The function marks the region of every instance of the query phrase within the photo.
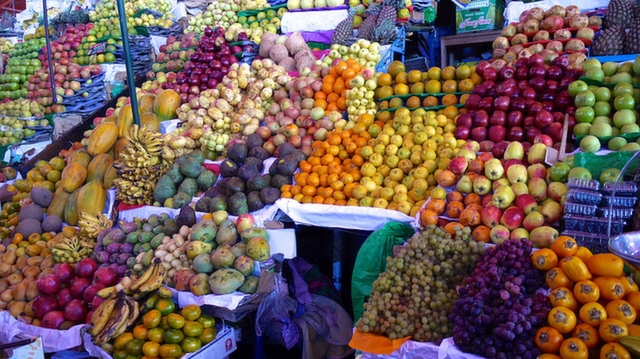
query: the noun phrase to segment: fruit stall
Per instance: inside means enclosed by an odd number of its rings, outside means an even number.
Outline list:
[[[408,0],[235,0],[231,1],[101,0],[79,6],[60,3],[30,7],[14,19],[0,18],[0,324],[0,346],[10,358],[24,358],[23,350],[54,358],[257,358],[286,357],[387,358],[460,358],[623,359],[640,357],[640,252],[640,223],[637,219],[640,130],[640,8],[630,0],[509,2],[499,1],[412,2]],[[413,32],[428,28],[431,41],[417,43]]]

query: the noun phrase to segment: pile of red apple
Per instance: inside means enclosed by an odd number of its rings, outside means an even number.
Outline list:
[[[456,138],[464,140],[470,139],[480,143],[480,150],[484,152],[492,152],[495,157],[502,158],[509,141],[520,141],[527,151],[535,140],[551,146],[558,146],[562,139],[565,114],[569,114],[569,134],[576,121],[574,116],[576,108],[568,91],[568,86],[582,75],[582,70],[570,68],[567,57],[558,57],[548,66],[538,53],[526,58],[518,59],[513,67],[496,62],[492,64],[483,61],[477,65],[476,72],[483,78],[483,82],[476,86],[466,102],[465,108],[469,111],[456,119],[457,128],[455,132]]]
[[[208,27],[204,29],[204,34],[198,42],[196,51],[191,54],[188,61],[184,63],[184,68],[182,71],[163,73],[165,72],[159,72],[155,74],[156,80],[152,82],[148,82],[143,85],[142,89],[154,91],[159,88],[164,89],[172,89],[180,94],[182,103],[185,103],[197,96],[203,91],[209,89],[214,89],[222,80],[225,75],[229,72],[229,68],[233,63],[237,63],[238,59],[233,55],[232,48],[225,38],[225,32],[223,28],[219,27],[214,29]],[[148,72],[147,77],[152,76]]]
[[[185,62],[189,60],[192,55],[196,52],[195,48],[197,47],[198,43],[195,32],[190,32],[177,38],[174,36],[169,36],[166,41],[166,44],[160,46],[156,61],[152,67],[153,71],[147,74],[147,78],[151,79],[155,78],[155,73],[163,71],[174,72],[183,70]]]
[[[96,295],[101,289],[115,285],[119,280],[116,270],[107,266],[99,268],[98,264],[91,258],[86,258],[75,264],[75,268],[67,263],[60,263],[55,265],[51,273],[40,277],[37,281],[37,288],[41,294],[33,300],[33,311],[36,318],[42,320],[42,327],[52,329],[67,328],[76,324],[89,323],[92,315],[92,310],[98,307],[104,299]]]
[[[74,26],[68,25],[65,30],[65,31],[58,39],[51,42],[51,56],[54,64],[68,65],[71,64],[84,37],[88,36],[89,32],[94,26],[91,22],[88,24],[77,24]],[[42,64],[42,69],[48,69],[47,48],[43,47],[43,53],[38,56]]]

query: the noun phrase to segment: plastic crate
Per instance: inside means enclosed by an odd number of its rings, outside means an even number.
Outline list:
[[[399,61],[404,62],[405,43],[406,33],[406,28],[403,26],[398,29],[398,32],[396,38],[392,43],[387,51],[383,54],[381,59],[375,69],[378,72],[387,72],[388,67],[395,58],[397,52],[399,57]]]
[[[567,202],[585,204],[591,205],[595,205],[599,204],[602,199],[602,195],[600,192],[583,190],[575,190],[571,189],[566,195]]]
[[[564,225],[564,229],[574,231],[606,235],[608,230],[609,223],[609,219],[605,218],[600,218],[578,215],[568,214],[563,217]],[[623,232],[626,221],[615,219],[611,221],[611,235],[619,234]]]
[[[600,187],[600,184],[598,180],[589,180],[575,177],[570,179],[567,183],[568,189],[579,189],[593,191],[599,191]]]
[[[595,205],[580,204],[576,203],[571,203],[567,202],[564,206],[564,214],[573,214],[585,216],[594,216],[596,213],[598,207]]]
[[[567,230],[562,232],[562,236],[563,235],[569,236],[575,239],[578,245],[586,247],[595,254],[600,253],[604,253],[608,252],[608,238],[606,235],[574,231]]]

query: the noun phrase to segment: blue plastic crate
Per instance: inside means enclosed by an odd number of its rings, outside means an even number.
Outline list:
[[[379,62],[375,68],[376,72],[386,72],[394,57],[393,55],[394,53],[390,47],[382,56],[382,57]]]
[[[398,29],[398,33],[396,38],[393,42],[388,50],[383,54],[381,59],[375,69],[376,71],[381,72],[386,72],[388,67],[392,61],[393,61],[398,53],[399,61],[404,62],[405,43],[406,37],[406,28],[403,26]]]

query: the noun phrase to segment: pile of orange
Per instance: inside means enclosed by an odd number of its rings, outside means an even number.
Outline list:
[[[332,111],[344,112],[347,108],[346,101],[346,93],[349,88],[348,83],[361,71],[362,67],[354,58],[350,58],[345,61],[341,61],[330,69],[329,74],[323,77],[321,91],[317,92],[314,97],[315,101],[314,106],[323,108],[327,115]]]
[[[307,159],[300,162],[300,171],[294,175],[294,184],[281,186],[281,198],[292,198],[301,203],[308,203],[359,206],[358,198],[360,189],[358,187],[361,176],[360,167],[365,162],[360,153],[362,147],[366,146],[372,136],[367,132],[358,130],[362,127],[358,125],[358,129],[343,130],[339,128],[330,133],[325,141],[313,141],[311,155]],[[367,122],[373,123],[373,116],[366,114],[361,116],[365,118]]]
[[[637,320],[637,312],[640,308],[640,293],[637,284],[623,273],[624,264],[622,259],[611,253],[606,253],[593,255],[589,249],[578,245],[573,238],[566,236],[559,236],[549,248],[544,248],[532,253],[531,258],[534,266],[541,270],[546,270],[546,281],[551,290],[549,297],[552,308],[548,315],[548,325],[538,330],[535,337],[535,344],[544,354],[540,358],[555,358],[588,359],[590,351],[600,352],[600,358],[631,358],[630,354],[619,342],[621,338],[629,335],[640,336],[640,326],[635,324]]]

